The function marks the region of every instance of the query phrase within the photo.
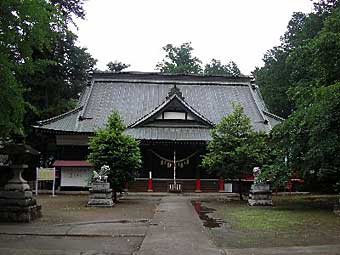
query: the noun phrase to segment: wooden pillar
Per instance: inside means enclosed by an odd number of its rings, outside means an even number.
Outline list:
[[[195,188],[195,192],[197,193],[201,192],[201,184],[200,177],[196,178]]]
[[[221,177],[220,176],[219,183],[219,192],[224,192],[224,179]]]

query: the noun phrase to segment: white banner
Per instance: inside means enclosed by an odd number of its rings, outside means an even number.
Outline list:
[[[92,169],[87,168],[75,167],[62,167],[61,170],[61,186],[68,187],[72,186],[73,187],[87,187],[89,186],[88,182],[91,176]]]

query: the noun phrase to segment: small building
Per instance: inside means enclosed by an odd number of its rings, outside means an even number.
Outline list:
[[[174,178],[174,157],[176,162],[175,180],[182,185],[183,191],[194,191],[197,180],[200,179],[200,187],[202,191],[218,191],[218,179],[200,168],[201,156],[205,152],[207,143],[211,140],[210,131],[222,118],[233,111],[232,103],[239,103],[244,109],[245,113],[250,119],[255,130],[268,132],[283,119],[275,115],[269,113],[262,99],[258,88],[249,76],[232,77],[134,72],[113,73],[109,72],[95,72],[80,99],[77,107],[73,110],[53,118],[41,121],[35,127],[45,142],[45,153],[53,155],[58,165],[62,159],[61,175],[70,174],[74,161],[78,162],[82,161],[86,166],[77,166],[77,173],[83,169],[87,171],[90,166],[83,162],[88,154],[88,139],[98,129],[104,127],[108,118],[114,109],[118,111],[127,127],[125,133],[130,135],[139,140],[143,159],[143,167],[135,183],[130,186],[128,190],[146,191],[150,171],[152,174],[154,191],[166,191]],[[69,177],[66,184],[71,184]]]

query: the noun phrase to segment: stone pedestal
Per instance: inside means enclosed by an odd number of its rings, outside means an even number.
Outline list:
[[[114,204],[112,198],[112,189],[110,189],[110,184],[106,182],[94,182],[91,189],[90,190],[89,200],[87,205],[89,206],[100,207],[112,207]]]
[[[269,184],[261,183],[257,183],[259,184],[253,184],[249,193],[248,204],[251,206],[271,206],[273,205],[272,198],[272,192]]]
[[[12,179],[5,185],[4,190],[0,191],[0,221],[5,222],[30,222],[35,219],[41,217],[41,206],[37,205],[36,201],[33,197],[32,191],[27,183],[21,176],[23,170],[29,166],[26,165],[12,165],[11,167],[13,170],[14,175]]]

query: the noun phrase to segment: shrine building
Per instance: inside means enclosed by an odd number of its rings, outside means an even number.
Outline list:
[[[35,129],[44,142],[43,154],[54,157],[54,166],[59,170],[60,184],[61,189],[87,186],[87,179],[92,167],[87,161],[89,137],[97,130],[104,127],[109,116],[114,110],[118,111],[127,127],[125,133],[140,141],[140,146],[142,154],[143,166],[136,181],[129,186],[129,191],[147,191],[150,172],[153,180],[153,191],[167,191],[170,185],[174,180],[181,185],[183,191],[194,191],[198,189],[204,192],[223,190],[217,177],[209,174],[200,167],[202,156],[206,150],[207,143],[211,140],[210,131],[222,118],[233,111],[233,102],[241,105],[255,130],[268,132],[283,119],[268,112],[258,88],[253,82],[252,78],[248,76],[231,77],[137,72],[123,72],[119,73],[103,72],[94,72],[75,109],[58,116],[38,122]],[[228,191],[237,191],[237,185],[229,186]],[[225,182],[233,183],[233,179]],[[246,175],[244,181],[248,181]]]

